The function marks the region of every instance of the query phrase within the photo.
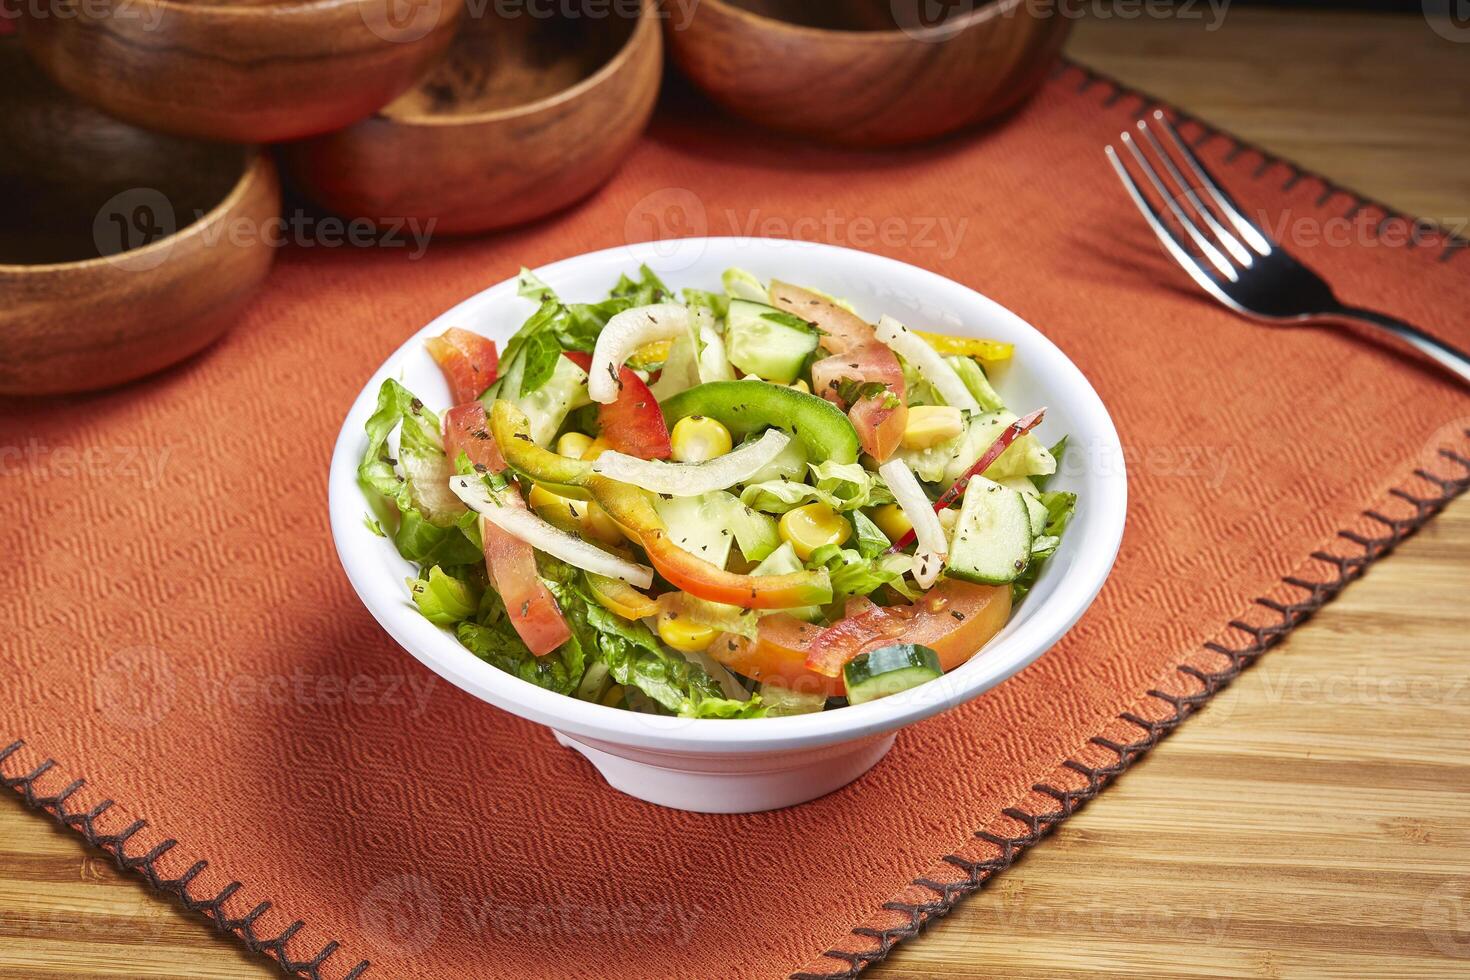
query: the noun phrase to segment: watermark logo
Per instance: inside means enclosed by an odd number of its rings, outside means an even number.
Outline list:
[[[956,35],[964,28],[969,16],[979,5],[976,0],[890,0],[890,9],[895,25],[904,33],[915,39],[932,42],[944,41]]]
[[[155,268],[165,261],[170,251],[168,247],[150,249],[146,248],[173,235],[178,227],[174,209],[167,196],[156,188],[136,187],[118,193],[105,202],[94,217],[93,238],[99,256],[133,271],[145,271]]]
[[[394,43],[412,43],[425,37],[439,25],[444,12],[443,0],[370,0],[359,5],[359,13],[364,23],[372,33],[383,40]]]
[[[175,697],[177,682],[166,653],[159,648],[148,646],[138,646],[117,651],[93,677],[93,699],[96,710],[108,723],[125,730],[136,731],[152,727],[162,721],[170,711]]]
[[[440,898],[431,881],[421,876],[408,874],[387,879],[379,883],[364,896],[360,904],[359,917],[362,928],[377,940],[405,957],[419,955],[430,949],[440,933],[443,918]]]
[[[1428,26],[1439,36],[1457,43],[1470,42],[1470,0],[1422,0],[1422,11]]]
[[[625,219],[625,239],[628,243],[651,242],[658,257],[667,262],[680,252],[679,239],[704,237],[709,233],[708,212],[701,198],[690,189],[677,187],[666,187],[651,192],[635,203]],[[683,271],[696,263],[703,250],[686,250],[676,265],[664,266],[671,272]]]
[[[1432,946],[1439,952],[1447,956],[1470,959],[1470,880],[1460,880],[1440,885],[1425,899],[1421,914],[1421,925]]]

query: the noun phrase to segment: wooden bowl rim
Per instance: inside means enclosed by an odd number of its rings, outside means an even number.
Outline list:
[[[477,125],[505,121],[536,114],[582,97],[621,71],[635,55],[635,48],[654,41],[658,28],[652,12],[658,0],[641,0],[639,21],[622,46],[595,72],[567,88],[537,100],[519,105],[477,113],[460,115],[434,114],[388,115],[381,110],[369,119],[401,126],[444,127]]]
[[[866,30],[816,27],[800,24],[761,14],[721,0],[698,0],[699,5],[714,7],[738,20],[744,20],[750,25],[787,31],[795,34],[831,40],[837,38],[849,43],[856,42],[877,45],[907,44],[916,41],[927,43],[927,35],[946,37],[966,31],[986,21],[1012,14],[1019,8],[1023,8],[1029,0],[991,0],[979,4],[953,21],[934,26],[908,30],[896,27],[890,30]]]
[[[285,11],[300,14],[312,14],[322,12],[333,12],[363,6],[373,0],[276,0],[248,5],[195,3],[188,0],[149,0],[150,6],[187,12],[192,15],[211,17],[216,16],[238,18],[247,18],[267,11],[271,17],[279,17]],[[449,0],[456,3],[461,0]]]
[[[57,263],[27,264],[12,264],[0,263],[0,274],[8,277],[31,276],[57,272],[77,272],[103,266],[115,266],[122,256],[144,255],[157,250],[176,247],[179,243],[213,225],[227,212],[233,209],[243,199],[257,181],[265,178],[271,165],[266,153],[258,146],[242,147],[246,154],[245,164],[239,177],[226,195],[202,217],[147,245],[112,255]]]

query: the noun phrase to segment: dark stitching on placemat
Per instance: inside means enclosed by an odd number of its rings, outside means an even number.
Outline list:
[[[1245,646],[1236,649],[1211,641],[1203,647],[1228,659],[1228,667],[1209,673],[1185,662],[1174,669],[1200,683],[1198,692],[1182,696],[1151,689],[1146,694],[1166,704],[1173,713],[1160,720],[1147,720],[1128,710],[1117,717],[1143,731],[1140,739],[1124,744],[1096,735],[1088,741],[1116,755],[1117,762],[1104,766],[1090,766],[1070,758],[1060,765],[1085,777],[1085,787],[1065,791],[1044,783],[1033,784],[1032,790],[1057,801],[1057,809],[1035,814],[1013,807],[1006,808],[1001,814],[1025,826],[1025,832],[1009,838],[980,830],[973,836],[999,849],[998,857],[976,862],[951,854],[941,859],[966,874],[963,880],[947,883],[921,877],[910,882],[937,894],[935,901],[916,903],[887,901],[880,908],[909,916],[907,922],[888,929],[854,928],[852,934],[873,940],[878,947],[867,951],[829,950],[821,954],[848,964],[844,969],[829,973],[797,972],[789,980],[850,980],[867,967],[887,956],[897,944],[920,933],[930,922],[947,914],[966,896],[982,888],[987,881],[1013,864],[1023,853],[1100,792],[1114,778],[1139,759],[1276,644],[1363,574],[1366,568],[1419,529],[1453,499],[1470,489],[1470,458],[1442,448],[1440,455],[1466,470],[1464,478],[1443,478],[1418,469],[1414,474],[1441,488],[1437,495],[1425,498],[1396,487],[1388,492],[1416,508],[1412,518],[1391,518],[1371,510],[1362,513],[1387,528],[1383,536],[1371,538],[1345,530],[1337,534],[1364,549],[1360,556],[1341,556],[1318,551],[1311,556],[1337,569],[1335,575],[1327,581],[1310,581],[1289,575],[1281,581],[1308,594],[1301,601],[1286,603],[1260,597],[1254,602],[1280,615],[1280,622],[1259,627],[1236,620],[1229,625],[1251,638]],[[1470,428],[1462,435],[1470,440]]]
[[[270,901],[262,901],[241,918],[231,919],[224,910],[224,904],[244,886],[238,881],[232,881],[211,898],[195,898],[188,889],[195,878],[208,866],[208,861],[198,860],[176,879],[163,878],[156,863],[178,844],[173,838],[166,839],[141,854],[128,856],[125,844],[148,825],[145,820],[136,820],[120,831],[102,835],[95,825],[98,818],[115,805],[111,799],[104,799],[87,810],[70,810],[65,802],[86,784],[84,779],[77,779],[50,796],[39,795],[35,782],[58,765],[48,758],[29,773],[13,777],[0,774],[0,783],[20,794],[25,805],[50,814],[61,824],[82,834],[88,843],[110,854],[119,870],[140,873],[152,888],[177,898],[186,909],[204,914],[219,930],[241,940],[250,951],[272,957],[285,973],[313,980],[323,980],[322,965],[341,948],[337,940],[330,941],[310,960],[293,960],[287,952],[287,943],[306,923],[296,919],[275,937],[258,937],[253,923],[273,906]],[[0,767],[26,743],[18,739],[0,750]],[[370,964],[364,959],[351,969],[344,980],[355,980],[366,972]]]

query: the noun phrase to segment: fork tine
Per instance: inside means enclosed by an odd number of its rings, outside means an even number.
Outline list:
[[[1196,246],[1221,273],[1233,282],[1238,278],[1234,268],[1226,257],[1207,239],[1170,194],[1154,168],[1140,150],[1136,142],[1129,133],[1123,132],[1119,138],[1129,150],[1140,169],[1183,229]]]
[[[1222,213],[1246,242],[1261,256],[1269,255],[1274,249],[1274,245],[1257,226],[1244,215],[1232,197],[1219,186],[1162,111],[1156,109],[1152,114],[1153,118],[1168,135],[1180,156],[1193,173],[1198,184],[1203,187]]]
[[[1193,186],[1187,182],[1169,154],[1164,149],[1145,120],[1141,119],[1137,121],[1137,128],[1147,141],[1156,158],[1162,162],[1168,175],[1187,198],[1196,214],[1201,218],[1215,238],[1237,263],[1245,267],[1253,265],[1254,255],[1237,238],[1221,225],[1210,210],[1206,207]]]
[[[1165,249],[1201,287],[1223,302],[1230,302],[1209,271],[1178,239],[1143,193],[1112,146],[1106,146],[1104,152],[1133,202]]]

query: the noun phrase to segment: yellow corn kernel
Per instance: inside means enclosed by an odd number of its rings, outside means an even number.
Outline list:
[[[920,450],[935,447],[961,434],[964,428],[962,415],[959,409],[951,406],[914,406],[909,409],[907,423],[902,439],[903,445],[907,448]]]
[[[707,461],[730,452],[733,444],[730,432],[722,423],[705,416],[694,415],[678,420],[670,434],[672,455],[675,461],[689,463]]]
[[[694,622],[675,613],[667,613],[658,617],[657,630],[662,640],[675,649],[683,653],[701,652],[707,649],[719,633],[715,628]]]
[[[585,461],[594,461],[605,451],[611,448],[609,444],[602,436],[598,436],[596,439],[591,441],[583,453],[580,458]]]
[[[611,707],[622,707],[625,690],[623,686],[618,684],[613,684],[600,700],[601,704]]]
[[[790,510],[779,520],[778,531],[781,538],[791,543],[799,559],[805,562],[815,550],[826,545],[845,543],[851,532],[851,525],[824,503],[816,502]]]
[[[911,523],[900,507],[896,504],[887,504],[876,508],[869,512],[869,517],[888,538],[892,542],[896,542],[913,530]]]
[[[607,545],[620,545],[624,540],[623,534],[607,513],[596,502],[575,500],[558,495],[537,484],[533,484],[529,496],[529,504],[536,513],[549,523],[561,529]]]
[[[594,440],[585,434],[573,431],[564,433],[557,441],[556,452],[563,456],[575,459],[581,459],[587,451],[593,444]]]
[[[810,393],[810,388],[807,382],[803,379],[798,379],[789,386],[790,387],[804,393]]]

